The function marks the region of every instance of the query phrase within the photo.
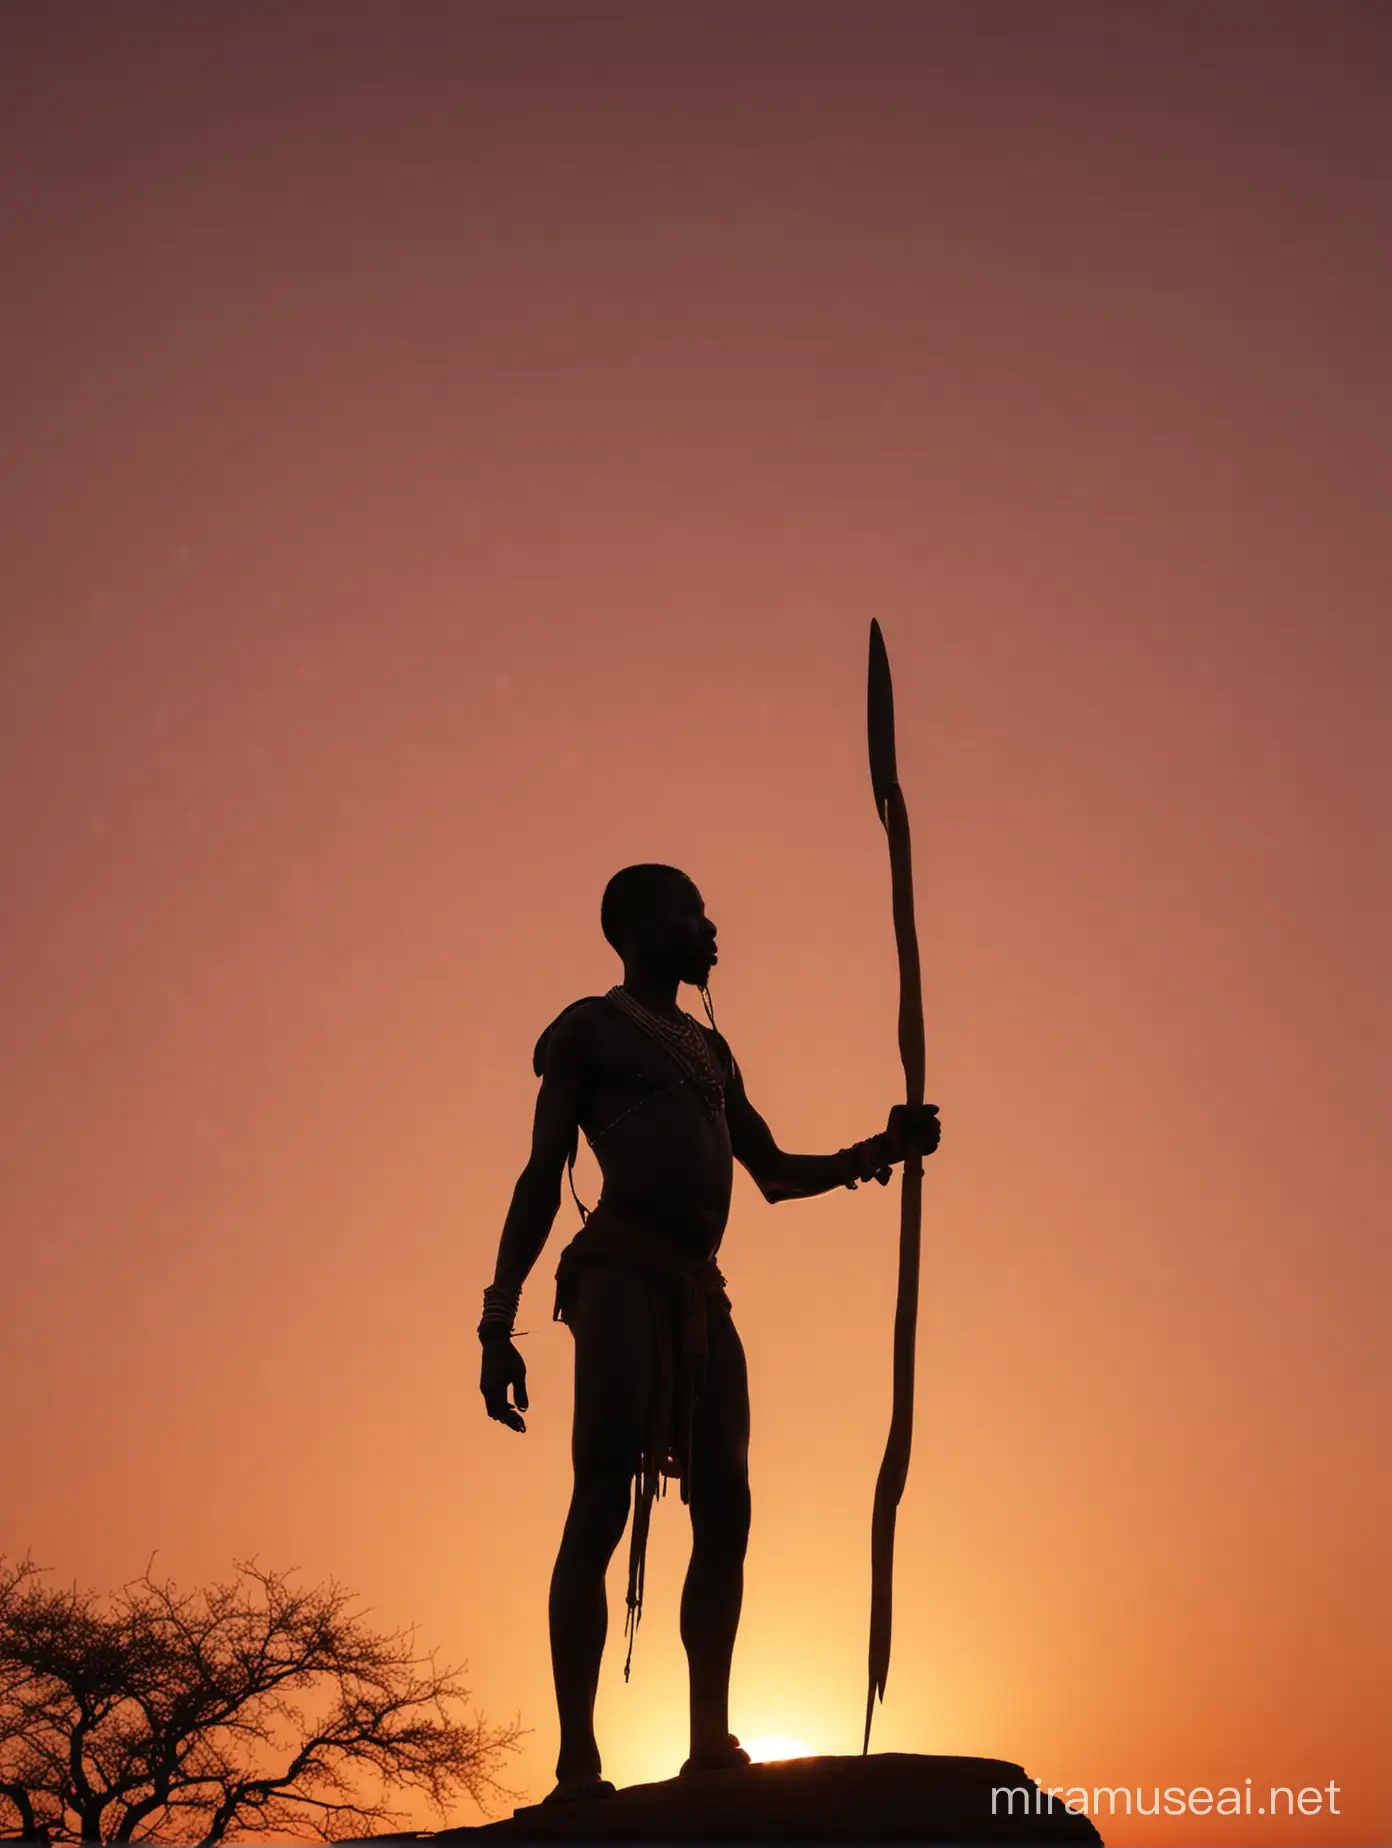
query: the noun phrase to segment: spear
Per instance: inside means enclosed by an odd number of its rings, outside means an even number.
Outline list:
[[[890,1660],[893,1556],[897,1508],[905,1485],[911,1451],[921,1228],[922,1157],[911,1150],[903,1162],[898,1277],[893,1350],[893,1390],[891,1424],[874,1494],[871,1549],[872,1579],[868,1661],[869,1674],[863,1752],[867,1754],[875,1699],[883,1699]],[[890,858],[893,915],[900,980],[898,1038],[908,1106],[922,1105],[925,1085],[925,1055],[920,964],[914,913],[909,822],[906,804],[897,779],[892,685],[889,661],[877,620],[870,623],[867,707],[869,762],[877,814],[887,833]]]

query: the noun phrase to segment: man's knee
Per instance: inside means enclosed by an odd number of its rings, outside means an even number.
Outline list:
[[[627,1522],[632,1484],[632,1472],[621,1467],[600,1467],[577,1473],[567,1525],[567,1539],[585,1552],[600,1555],[607,1561],[617,1546]]]
[[[751,1497],[747,1473],[742,1468],[707,1473],[704,1479],[694,1478],[691,1505],[693,1543],[698,1547],[743,1555],[748,1540],[751,1520]]]

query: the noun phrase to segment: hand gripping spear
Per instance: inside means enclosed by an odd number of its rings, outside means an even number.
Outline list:
[[[894,1326],[892,1414],[888,1438],[875,1489],[872,1523],[872,1580],[868,1662],[869,1674],[863,1752],[867,1754],[876,1694],[883,1700],[889,1665],[892,1621],[892,1575],[896,1512],[906,1481],[911,1449],[921,1228],[922,1156],[910,1150],[903,1163],[897,1300]],[[888,834],[893,914],[900,980],[898,1036],[909,1107],[924,1103],[925,1053],[920,964],[914,914],[909,821],[905,801],[897,779],[892,685],[889,661],[877,620],[870,624],[867,708],[869,763],[877,813]]]

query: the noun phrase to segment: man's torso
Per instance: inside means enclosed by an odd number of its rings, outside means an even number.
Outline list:
[[[604,1181],[598,1214],[608,1208],[643,1222],[693,1257],[710,1255],[717,1249],[727,1221],[732,1189],[733,1157],[723,1108],[712,1117],[695,1085],[683,1080],[682,1068],[643,1028],[610,1003],[598,999],[586,1006],[585,1086],[578,1120],[593,1145]],[[699,1027],[723,1078],[728,1067],[710,1029]]]

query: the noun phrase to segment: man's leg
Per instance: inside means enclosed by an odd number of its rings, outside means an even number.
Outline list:
[[[597,1783],[602,1764],[593,1729],[593,1711],[607,1627],[605,1572],[626,1525],[633,1474],[641,1447],[652,1369],[652,1334],[646,1290],[640,1278],[620,1265],[595,1265],[586,1270],[579,1283],[572,1331],[575,1337],[575,1400],[572,1445],[574,1489],[550,1586],[549,1615],[553,1672],[561,1731],[557,1795],[579,1794]]]
[[[713,1303],[709,1317],[709,1346],[704,1389],[696,1411],[691,1482],[692,1554],[681,1601],[681,1631],[690,1673],[691,1771],[748,1762],[731,1742],[728,1723],[728,1694],[732,1655],[742,1602],[744,1562],[750,1522],[748,1467],[749,1409],[746,1362],[739,1336],[725,1306]]]

